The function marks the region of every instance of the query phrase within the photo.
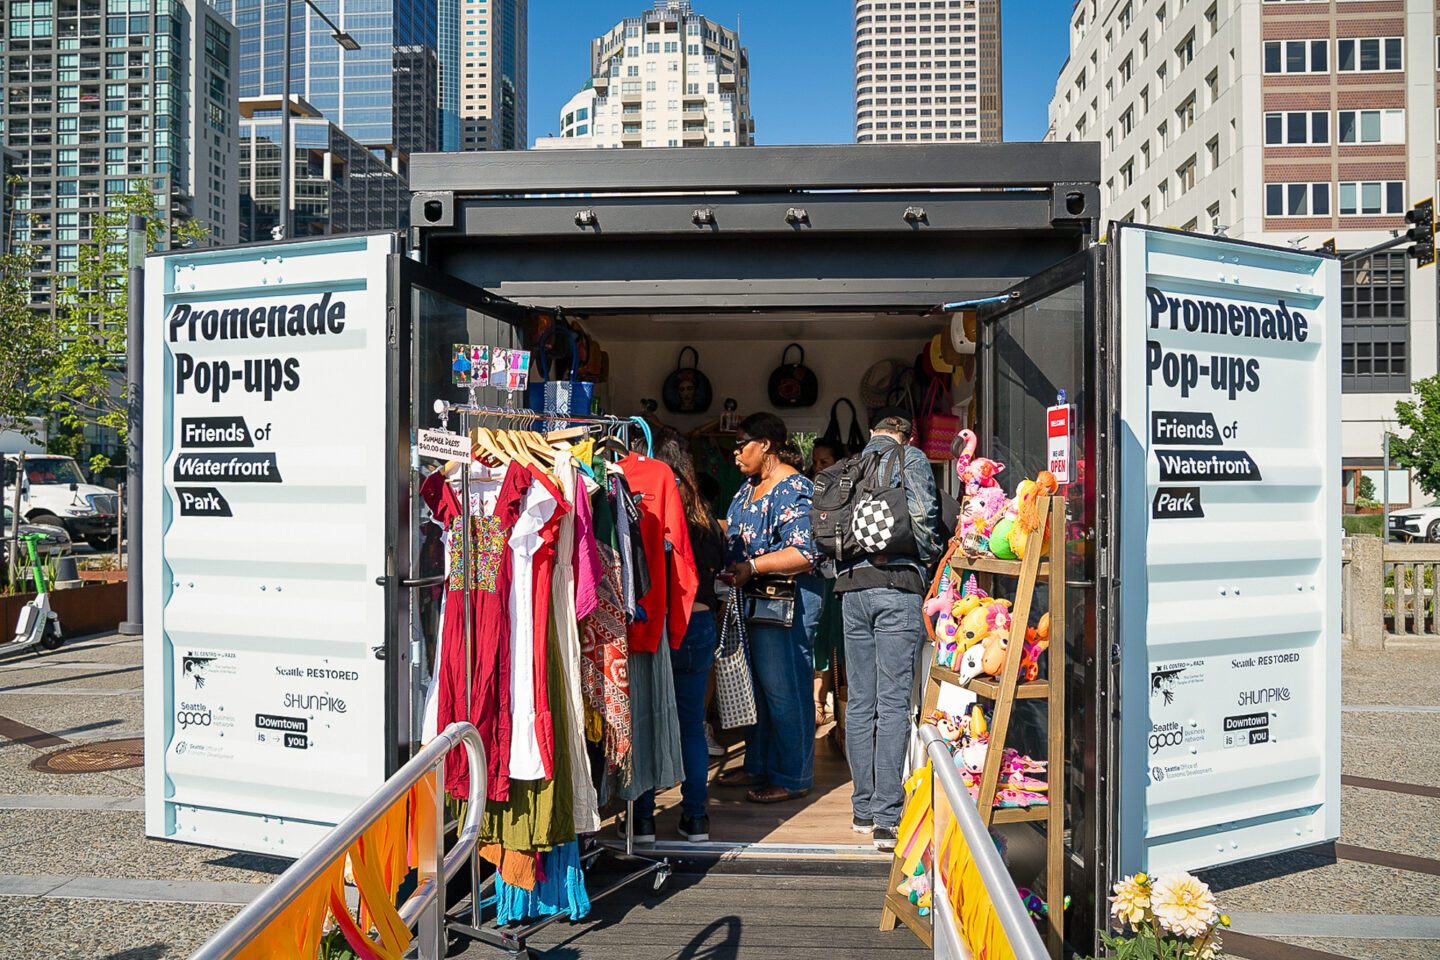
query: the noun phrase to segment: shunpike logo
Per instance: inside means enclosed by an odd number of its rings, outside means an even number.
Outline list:
[[[1240,692],[1236,701],[1238,706],[1256,706],[1279,702],[1288,702],[1291,697],[1290,688],[1283,686],[1274,686],[1254,689]]]
[[[347,710],[347,703],[342,699],[323,694],[304,694],[286,693],[284,700],[284,706],[289,709],[310,710],[320,710],[344,714]]]

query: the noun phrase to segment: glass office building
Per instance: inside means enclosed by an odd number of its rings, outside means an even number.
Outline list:
[[[291,101],[294,168],[294,237],[400,228],[408,219],[409,190],[403,178],[369,148],[354,140],[305,101]],[[242,242],[269,240],[278,223],[280,159],[280,102],[278,97],[245,99],[240,102],[240,230]],[[427,62],[434,62],[433,51]]]
[[[315,0],[320,8],[360,45],[360,50],[344,51],[333,38],[330,28],[300,0],[292,1],[291,94],[306,101],[355,141],[392,156],[398,168],[410,153],[438,150],[441,146],[440,129],[441,115],[439,82],[427,87],[412,82],[417,47],[438,59],[438,4],[430,0]],[[214,0],[213,6],[236,24],[240,37],[238,92],[241,98],[281,96],[286,0]],[[410,122],[417,114],[433,114],[433,121]],[[437,73],[439,64],[423,68]]]

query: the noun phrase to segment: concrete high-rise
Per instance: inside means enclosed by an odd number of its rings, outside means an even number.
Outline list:
[[[460,7],[459,42],[460,73],[459,110],[461,131],[460,148],[464,150],[502,150],[525,149],[529,144],[526,119],[528,72],[528,0],[458,0]]]
[[[591,79],[561,110],[559,136],[537,140],[536,149],[579,147],[644,147],[753,146],[755,123],[750,106],[748,51],[739,42],[738,33],[696,13],[688,0],[656,0],[652,10],[621,22],[591,43]]]
[[[7,39],[0,57],[5,95],[0,104],[0,136],[15,152],[14,241],[31,245],[38,253],[33,282],[35,303],[52,307],[59,278],[76,270],[80,243],[90,238],[94,216],[113,211],[113,198],[145,187],[155,195],[169,227],[174,220],[202,220],[211,243],[234,243],[238,238],[236,77],[238,44],[233,26],[203,0],[159,0],[141,12],[118,15],[101,0],[47,0],[34,3],[10,3],[0,10],[0,30]]]
[[[1102,216],[1313,250],[1332,237],[1341,252],[1363,250],[1406,228],[1402,215],[1413,202],[1435,195],[1437,186],[1437,5],[1435,0],[1080,0],[1070,12],[1070,51],[1050,106],[1051,139],[1100,141],[1102,157]],[[1355,504],[1363,477],[1382,489],[1383,432],[1395,429],[1394,404],[1409,394],[1413,380],[1437,373],[1437,293],[1435,273],[1414,269],[1402,247],[1343,264],[1341,340],[1342,434],[1346,504]],[[1408,492],[1411,486],[1403,474],[1392,478],[1392,487]]]
[[[996,142],[1003,139],[1000,0],[856,0],[855,9],[855,136],[857,142],[926,142],[949,141]]]

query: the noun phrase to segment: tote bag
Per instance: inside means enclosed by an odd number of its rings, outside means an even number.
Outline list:
[[[740,590],[734,590],[727,597],[723,608],[716,655],[714,664],[717,701],[721,727],[727,729],[755,724],[757,718],[753,681],[747,654],[745,621],[743,611],[744,599]]]
[[[580,361],[579,342],[573,330],[556,325],[547,335],[538,352],[539,370],[546,378],[545,382],[531,384],[529,388],[529,405],[531,409],[563,417],[586,417],[591,414],[594,395],[594,383],[579,379]],[[570,370],[568,379],[551,379],[551,360],[546,348],[552,345],[557,337],[564,337],[569,343]],[[546,429],[558,429],[566,424],[557,422],[548,425]]]
[[[927,459],[937,463],[952,459],[951,443],[961,426],[961,418],[948,412],[948,396],[939,379],[931,381],[926,393],[918,420],[918,440],[916,444],[926,455]]]

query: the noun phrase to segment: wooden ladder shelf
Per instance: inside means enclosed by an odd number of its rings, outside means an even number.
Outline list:
[[[1065,514],[1063,497],[1042,497],[1037,505],[1041,524],[1029,535],[1023,560],[1003,560],[992,557],[968,558],[960,548],[958,537],[950,543],[925,600],[935,597],[947,566],[952,579],[963,580],[973,573],[1018,580],[1005,662],[1001,676],[976,678],[962,687],[994,706],[989,732],[990,739],[980,785],[978,807],[984,825],[1030,822],[1044,824],[1046,839],[1045,899],[1048,906],[1047,939],[1052,958],[1060,958],[1063,931],[1065,743]],[[1027,808],[994,808],[1002,761],[1016,700],[1036,699],[1048,702],[1048,805]],[[1044,679],[1019,684],[1019,670],[1037,582],[1047,582],[1051,641],[1044,658],[1048,660]],[[899,858],[893,860],[879,929],[892,930],[901,921],[928,946],[933,944],[930,917],[919,917],[917,908],[895,890],[903,880]],[[922,722],[936,710],[944,683],[961,687],[957,673],[935,663],[932,655],[919,718]],[[936,639],[928,616],[925,626],[932,642]],[[1044,533],[1049,526],[1049,550],[1044,549]]]

